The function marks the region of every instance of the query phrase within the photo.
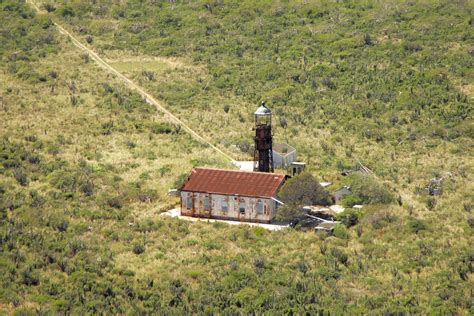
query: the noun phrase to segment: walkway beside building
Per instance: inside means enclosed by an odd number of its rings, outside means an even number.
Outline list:
[[[180,214],[180,208],[176,208],[169,211],[161,213],[160,216],[165,216],[177,218],[193,222],[207,222],[211,223],[216,222],[221,222],[226,223],[230,225],[246,225],[256,227],[261,227],[268,230],[273,231],[277,231],[289,227],[289,224],[268,224],[260,223],[246,222],[226,220],[211,219],[195,218],[196,217],[182,216]]]

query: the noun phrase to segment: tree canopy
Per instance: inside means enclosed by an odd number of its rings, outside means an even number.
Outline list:
[[[329,194],[319,183],[315,176],[309,173],[302,173],[288,180],[283,186],[280,192],[280,196],[283,201],[284,202],[293,206],[314,205],[320,204],[325,205],[330,204],[332,201]]]
[[[347,196],[343,199],[344,205],[348,206],[352,206],[356,204],[388,204],[394,201],[394,196],[389,190],[386,185],[381,182],[376,178],[374,176],[363,173],[357,173],[352,174],[348,178],[348,183],[351,189],[352,194]]]

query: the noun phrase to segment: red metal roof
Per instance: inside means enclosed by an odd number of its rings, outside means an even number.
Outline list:
[[[286,175],[282,174],[230,170],[198,167],[200,168],[194,168],[181,190],[186,191],[212,193],[227,195],[236,195],[252,197],[263,197],[270,198],[275,196],[278,189],[285,179]]]

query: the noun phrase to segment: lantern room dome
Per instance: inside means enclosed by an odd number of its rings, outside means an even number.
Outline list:
[[[265,102],[262,102],[262,105],[256,110],[254,114],[257,116],[271,116],[272,114],[271,110],[265,105]]]

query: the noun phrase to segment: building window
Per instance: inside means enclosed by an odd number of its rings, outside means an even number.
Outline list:
[[[204,195],[204,200],[203,205],[204,203],[204,208],[205,210],[209,210],[211,207],[210,198],[207,194],[205,197]]]
[[[257,203],[257,214],[259,215],[263,215],[264,213],[264,202],[260,200]]]
[[[186,208],[188,209],[192,209],[193,207],[193,198],[191,194],[189,194],[186,199]]]
[[[224,198],[222,201],[221,206],[221,210],[223,213],[227,213],[228,209],[228,203],[227,199]]]
[[[240,199],[240,214],[244,215],[245,213],[246,208],[246,204],[244,199]]]

